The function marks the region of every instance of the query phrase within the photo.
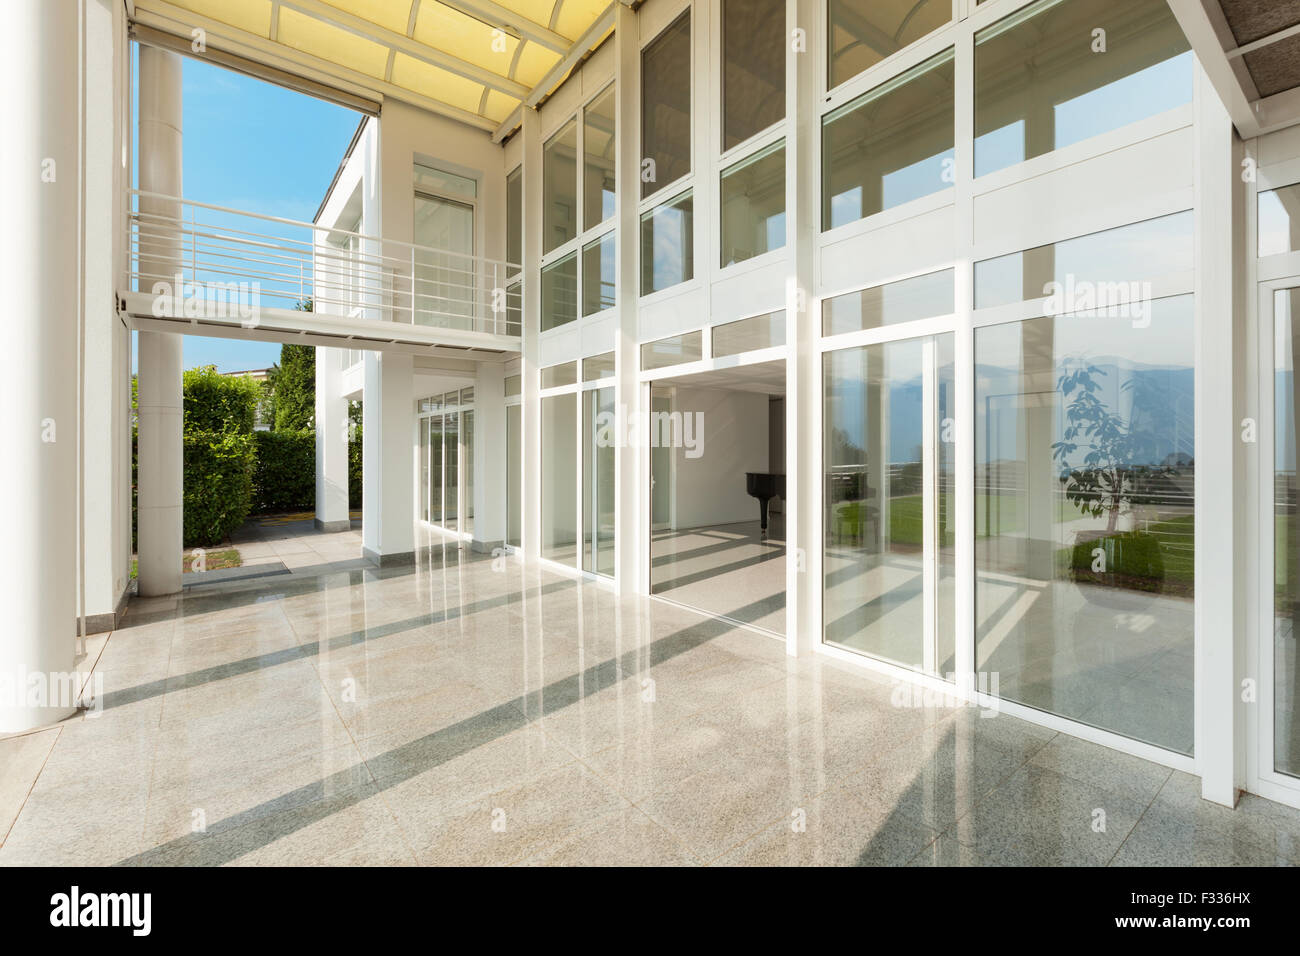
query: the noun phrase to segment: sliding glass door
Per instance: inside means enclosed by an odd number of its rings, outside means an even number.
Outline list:
[[[831,351],[824,354],[824,641],[913,669],[949,675],[954,668],[952,466],[950,423],[952,415],[952,338],[950,334],[896,340]]]

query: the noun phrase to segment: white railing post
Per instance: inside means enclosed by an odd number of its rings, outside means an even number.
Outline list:
[[[493,262],[493,281],[490,293],[490,305],[493,315],[493,329],[495,333],[501,334],[501,314],[504,309],[498,311],[496,295],[498,289],[502,290],[503,298],[500,304],[504,307],[504,291],[500,279],[500,263]]]
[[[410,252],[410,301],[411,323],[413,327],[416,323],[416,289],[415,266],[416,261],[415,254],[415,249],[412,245]]]
[[[191,282],[197,296],[197,235],[196,214],[195,207],[189,206],[190,218],[191,240]],[[180,293],[183,299],[183,292]]]

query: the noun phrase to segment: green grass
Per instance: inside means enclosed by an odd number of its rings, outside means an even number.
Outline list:
[[[242,563],[240,553],[234,548],[206,552],[206,570],[217,570],[225,568],[240,567]],[[191,566],[194,559],[194,553],[192,551],[184,553],[182,569],[184,573],[192,570]],[[130,578],[134,579],[138,577],[138,559],[133,556],[131,562]]]

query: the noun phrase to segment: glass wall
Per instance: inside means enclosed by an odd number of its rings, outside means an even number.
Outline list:
[[[953,672],[955,640],[951,475],[953,465],[951,452],[943,447],[952,413],[953,335],[914,338],[830,352],[824,355],[824,641],[903,666],[947,676]],[[948,570],[926,585],[926,561]]]
[[[417,402],[418,444],[420,485],[418,514],[421,519],[454,532],[472,532],[473,528],[473,388],[468,388],[425,398]]]
[[[642,177],[641,194],[643,198],[689,173],[691,169],[691,123],[692,73],[690,12],[688,9],[642,51],[642,114],[641,121]]]
[[[508,175],[506,181],[506,258],[509,262],[521,265],[523,256],[522,247],[523,238],[522,211],[522,168],[518,167]]]
[[[721,11],[722,27],[722,150],[727,150],[785,118],[785,12],[769,0],[724,0]]]
[[[975,332],[976,667],[997,677],[1001,697],[1185,754],[1193,749],[1194,425],[1193,301],[1190,295],[1146,303],[1142,316],[1116,310],[1049,316],[979,328]]]
[[[577,236],[577,121],[570,120],[544,144],[542,170],[543,218],[543,255]]]
[[[583,394],[584,457],[583,462],[584,539],[583,569],[607,576],[614,575],[615,506],[615,437],[614,432],[615,390],[612,386],[586,390]]]
[[[822,138],[822,230],[831,229],[950,187],[954,181],[954,56],[950,49],[824,116]]]
[[[600,238],[584,246],[582,254],[582,315],[586,316],[615,307],[616,301],[615,297],[616,279],[615,234],[612,230]]]
[[[429,482],[425,492],[429,501],[428,520],[435,524],[443,524],[443,483],[444,479],[443,462],[443,416],[435,413],[427,421],[429,436],[428,446],[429,452]]]
[[[952,0],[828,0],[828,89],[833,88],[951,21]]]
[[[721,173],[721,265],[725,267],[784,246],[786,241],[785,202],[785,161],[784,142],[780,142],[744,159]]]
[[[694,278],[693,261],[693,198],[690,191],[643,214],[641,220],[641,294],[646,295]]]
[[[703,354],[702,333],[697,331],[666,338],[641,345],[641,365],[643,370],[651,370],[700,360]]]
[[[952,314],[956,311],[954,270],[948,269],[829,298],[823,302],[823,335],[833,335]]]
[[[785,311],[779,311],[714,326],[711,331],[711,353],[714,358],[760,349],[785,345]]]
[[[413,199],[414,214],[413,241],[418,248],[413,251],[414,263],[415,324],[435,327],[468,329],[473,327],[473,290],[476,282],[471,257],[475,252],[474,224],[475,208],[471,202],[417,192]]]
[[[1258,217],[1258,254],[1260,257],[1300,250],[1300,184],[1259,192],[1257,201]]]
[[[611,85],[583,110],[584,136],[584,198],[583,229],[590,229],[613,217],[615,210],[615,88]]]
[[[509,403],[506,407],[506,544],[516,548],[521,547],[522,509],[522,444],[521,405]]]
[[[1193,267],[1193,213],[1189,210],[986,260],[975,263],[975,308],[986,308],[1048,296],[1057,291],[1065,304],[1076,300],[1080,305],[1052,311],[1079,311],[1151,295],[1151,289],[1142,287],[1150,278],[1190,273]]]
[[[1300,690],[1300,657],[1297,653],[1297,622],[1300,618],[1300,575],[1300,535],[1297,528],[1297,424],[1300,420],[1300,390],[1296,389],[1295,371],[1300,365],[1300,288],[1276,291],[1274,298],[1274,400],[1275,426],[1273,527],[1274,555],[1273,687],[1274,709],[1274,771],[1300,777],[1300,723],[1297,719],[1297,697]]]
[[[981,176],[1191,102],[1194,63],[1185,37],[1165,0],[1092,0],[1086,3],[1045,0],[992,25],[975,36],[975,176]]]
[[[577,521],[577,393],[546,396],[541,401],[541,557],[577,567],[578,526]]]
[[[463,432],[462,441],[464,457],[464,475],[463,498],[461,511],[462,532],[472,534],[474,530],[474,443],[475,439],[474,428],[475,415],[473,409],[467,409],[461,416]]]
[[[541,273],[541,319],[540,328],[543,332],[577,320],[577,253],[571,253],[561,259],[542,268]]]

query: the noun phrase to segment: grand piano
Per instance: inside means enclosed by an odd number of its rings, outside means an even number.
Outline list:
[[[746,490],[749,495],[758,499],[760,507],[760,523],[762,532],[766,533],[768,525],[769,500],[773,497],[785,498],[786,492],[785,474],[756,473],[746,472]]]

